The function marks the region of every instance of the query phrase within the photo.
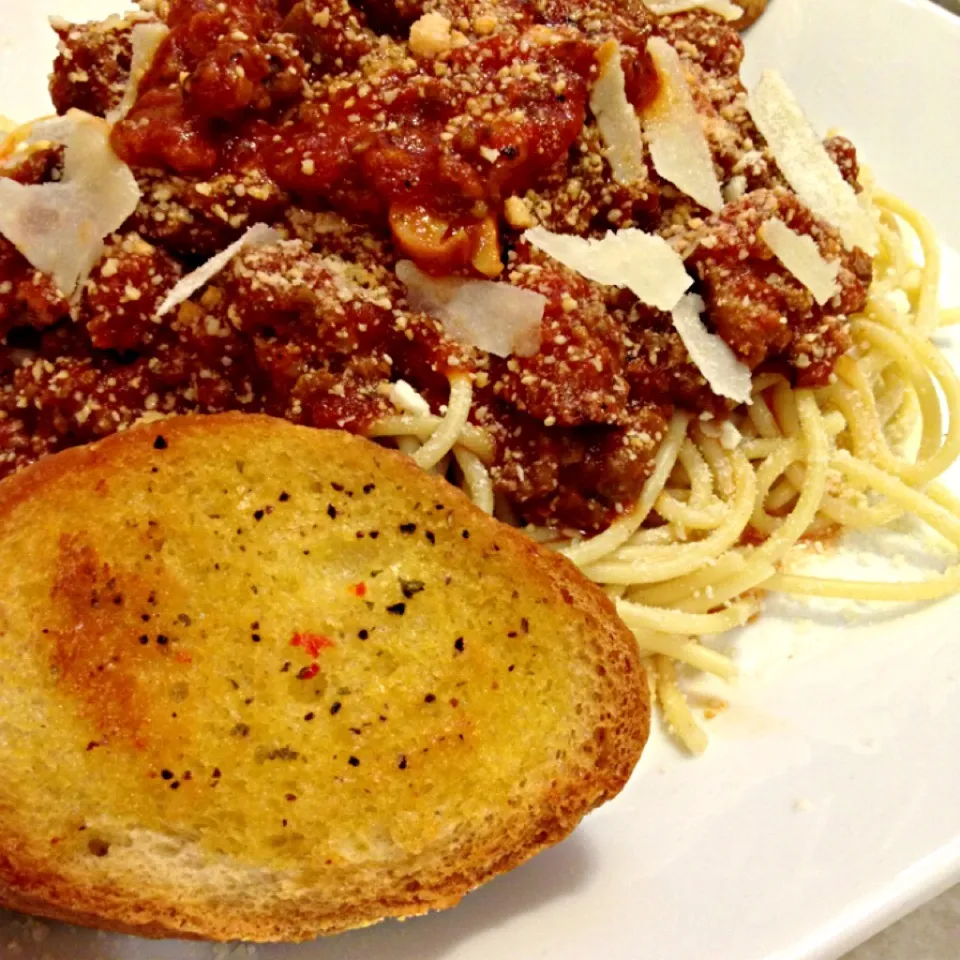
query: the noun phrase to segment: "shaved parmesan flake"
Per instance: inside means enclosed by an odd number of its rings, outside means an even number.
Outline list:
[[[619,44],[611,39],[603,44],[596,55],[601,69],[591,92],[590,105],[606,148],[606,154],[615,182],[626,185],[646,179],[647,169],[643,157],[643,146],[639,118],[627,98]]]
[[[198,268],[180,279],[169,292],[158,309],[156,316],[161,318],[181,303],[187,300],[227,266],[232,259],[244,249],[249,247],[264,246],[278,243],[284,238],[277,230],[262,223],[257,223],[248,228],[244,234],[222,251],[207,261]]]
[[[396,275],[407,289],[407,298],[411,307],[436,318],[442,323],[448,335],[462,345],[478,348],[500,357],[534,355],[540,348],[542,318],[547,301],[543,295],[502,282],[456,278],[435,278],[419,270],[412,261],[403,260],[397,264]]]
[[[878,231],[868,212],[862,207],[854,190],[844,179],[783,79],[776,71],[766,70],[748,98],[748,111],[766,141],[784,177],[811,211],[837,228],[848,246],[860,248],[873,257],[878,252]]]
[[[654,166],[659,175],[711,212],[718,212],[724,205],[720,184],[715,171],[702,119],[696,109],[680,58],[675,49],[661,37],[653,37],[648,42],[647,49],[655,64],[661,83],[660,92],[652,104],[642,112],[643,130],[648,142]]]
[[[686,270],[682,259],[662,237],[635,229],[625,229],[615,233],[610,232],[602,239],[586,239],[573,235],[554,234],[540,226],[525,232],[522,237],[534,246],[583,276],[598,283],[629,288],[644,304],[665,311],[672,310],[693,282]]]
[[[102,253],[104,238],[119,228],[136,209],[140,196],[139,187],[131,171],[113,152],[109,142],[109,126],[102,120],[77,110],[71,110],[64,116],[36,123],[30,129],[26,143],[55,142],[65,146],[63,175],[60,181],[35,185],[24,185],[7,178],[0,178],[0,231],[37,270],[49,275],[63,296],[71,296]]]
[[[743,9],[728,0],[644,0],[645,6],[653,13],[659,16],[671,15],[695,9],[702,9],[716,14],[729,21],[739,20],[743,13]]]
[[[121,102],[106,115],[107,122],[113,124],[124,118],[135,103],[141,82],[150,69],[160,45],[169,33],[168,27],[161,22],[138,23],[131,32],[132,54],[130,72]]]
[[[718,336],[707,331],[701,319],[701,315],[705,308],[704,301],[699,296],[691,294],[684,297],[672,312],[673,323],[691,358],[715,394],[742,403],[750,403],[752,382],[750,369],[737,359],[730,347]]]
[[[389,385],[388,396],[391,402],[400,410],[415,415],[428,416],[431,412],[429,404],[409,383],[402,379]]]
[[[819,306],[823,306],[838,292],[839,263],[825,260],[812,237],[794,231],[779,219],[773,218],[762,225],[759,232],[761,238],[770,248],[786,269],[810,291]]]

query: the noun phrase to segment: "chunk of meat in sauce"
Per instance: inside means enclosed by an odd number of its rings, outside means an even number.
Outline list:
[[[858,193],[863,190],[859,180],[860,166],[857,151],[853,143],[843,136],[833,136],[824,141],[824,146],[828,154],[837,166],[846,182],[850,184]]]
[[[102,117],[119,104],[123,96],[130,70],[132,53],[131,34],[133,27],[144,19],[135,15],[110,17],[106,21],[75,24],[54,20],[53,26],[58,36],[58,53],[50,79],[50,95],[57,113],[62,114],[72,107]]]
[[[511,222],[512,211],[507,207],[507,219],[511,226],[523,229],[535,223],[555,232],[601,237],[609,230],[636,227],[650,230],[655,224],[661,201],[661,194],[648,161],[647,175],[628,184],[621,184],[614,181],[605,157],[601,135],[595,124],[583,127],[567,155],[537,181],[536,187],[527,190],[521,198],[528,216],[521,222]]]
[[[309,77],[314,80],[351,71],[357,66],[361,59],[374,51],[378,43],[377,33],[368,26],[365,14],[347,3],[331,4],[323,0],[300,0],[290,11],[283,23],[283,29],[297,38],[297,44],[306,63]]]
[[[138,99],[129,114],[115,126],[111,140],[118,155],[132,166],[168,168],[180,174],[213,174],[222,158],[230,156],[231,135],[218,139],[215,123],[271,113],[298,99],[306,69],[293,36],[280,30],[280,16],[273,4],[234,0],[222,10],[210,7],[204,0],[180,0],[172,5],[168,23],[172,31],[159,49],[149,72],[140,83]]]
[[[547,430],[536,419],[502,409],[491,414],[489,427],[497,441],[497,462],[491,470],[496,491],[505,496],[520,519],[530,523],[556,525],[591,533],[604,529],[634,500],[651,470],[652,458],[666,428],[666,409],[648,404],[631,408],[625,419],[630,425],[625,427],[592,426],[573,430],[562,428]]]
[[[163,299],[182,274],[182,266],[166,252],[149,244],[136,231],[112,239],[86,282],[78,311],[78,321],[86,325],[91,344],[95,349],[122,352],[148,349],[159,333],[154,317]]]
[[[847,252],[836,230],[814,217],[791,192],[781,189],[756,191],[707,220],[697,237],[697,247],[687,260],[700,278],[709,320],[735,353],[752,368],[768,360],[782,360],[788,364],[797,383],[803,386],[823,385],[828,380],[837,356],[849,347],[845,317],[864,308],[871,272],[870,259],[861,251]],[[817,305],[811,293],[782,266],[758,234],[763,224],[776,216],[794,230],[813,238],[825,260],[839,262],[838,293],[823,309]]]
[[[248,145],[242,141],[234,146],[235,163],[232,170],[205,179],[185,178],[154,170],[137,170],[138,184],[141,190],[141,201],[129,224],[144,237],[179,255],[209,257],[224,249],[251,225],[260,222],[272,223],[281,220],[288,207],[289,198],[249,155]]]
[[[625,376],[630,388],[630,397],[635,405],[648,404],[660,405],[671,403],[688,409],[711,412],[718,415],[727,409],[727,402],[713,394],[699,369],[692,361],[669,316],[646,306],[627,293],[610,297],[610,312],[624,332],[625,352],[624,364]]]
[[[547,301],[541,327],[541,347],[532,357],[491,358],[490,374],[497,394],[517,409],[551,425],[576,426],[588,423],[622,423],[629,388],[622,374],[624,349],[622,331],[608,312],[604,297],[597,286],[523,244],[526,262],[512,261],[508,280],[516,286],[532,290],[546,297]]]

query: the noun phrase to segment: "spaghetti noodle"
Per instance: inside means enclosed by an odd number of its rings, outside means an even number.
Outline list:
[[[929,338],[939,327],[958,322],[957,310],[937,312],[940,260],[935,234],[922,216],[892,195],[873,189],[869,195],[883,238],[866,309],[850,322],[856,347],[838,362],[834,381],[822,389],[795,389],[779,374],[756,375],[751,406],[736,409],[725,423],[675,414],[658,451],[652,471],[633,507],[601,534],[582,540],[565,540],[547,528],[526,527],[531,536],[559,550],[608,591],[648,658],[664,719],[682,744],[696,755],[708,744],[677,682],[676,662],[729,680],[737,674],[733,660],[698,641],[741,626],[760,610],[759,591],[875,602],[928,602],[960,592],[960,563],[929,579],[897,583],[846,580],[797,574],[781,569],[804,537],[886,526],[906,514],[918,517],[960,553],[960,500],[936,481],[960,456],[960,379]],[[452,383],[450,408],[444,418],[391,418],[376,424],[374,436],[415,437],[420,446],[414,457],[432,461],[436,450],[453,448],[467,493],[485,510],[493,509],[492,487],[486,469],[494,448],[464,421],[462,380]],[[915,265],[909,254],[910,231],[922,248],[922,266]]]

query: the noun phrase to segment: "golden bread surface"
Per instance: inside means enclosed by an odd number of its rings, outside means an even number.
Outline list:
[[[461,493],[396,453],[344,433],[306,429],[265,417],[228,414],[165,420],[45,459],[0,486],[0,906],[152,936],[296,940],[452,905],[468,890],[566,836],[584,814],[620,791],[637,761],[649,728],[646,682],[632,638],[603,595],[566,562],[478,511]]]

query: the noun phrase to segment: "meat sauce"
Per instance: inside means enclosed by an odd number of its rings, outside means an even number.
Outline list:
[[[620,290],[593,284],[520,242],[522,230],[535,224],[588,237],[631,226],[658,232],[682,252],[707,304],[707,321],[749,366],[782,370],[801,385],[823,384],[847,344],[846,317],[862,307],[870,277],[870,259],[844,249],[835,231],[812,216],[783,183],[742,105],[740,37],[720,19],[700,11],[658,19],[638,0],[510,0],[493,5],[483,0],[329,2],[323,0],[161,0],[146,14],[94,24],[57,24],[61,44],[50,87],[59,113],[74,106],[103,116],[121,100],[131,57],[131,31],[137,22],[159,14],[170,28],[127,116],[113,127],[112,145],[138,178],[142,203],[107,248],[72,305],[2,237],[0,247],[0,476],[51,452],[96,439],[147,417],[235,409],[268,412],[303,424],[362,432],[392,410],[389,383],[406,379],[441,413],[454,371],[472,374],[475,400],[471,418],[495,437],[495,487],[520,518],[590,532],[602,529],[637,496],[674,407],[721,416],[727,403],[712,394],[665,316]],[[658,80],[645,48],[652,35],[664,35],[685,60],[719,174],[742,197],[713,217],[651,173],[628,187],[613,182],[588,105],[599,47],[612,36],[621,46],[628,98],[639,109],[657,96]],[[430,273],[495,279],[533,290],[546,297],[541,350],[532,357],[499,358],[452,342],[436,320],[410,310],[392,268],[403,257]],[[756,233],[771,214],[815,239],[825,256],[841,261],[840,293],[823,309],[774,259]],[[243,252],[190,301],[158,321],[156,308],[175,281],[259,221],[281,228],[292,242]],[[58,177],[60,152],[37,149],[4,172],[28,184]],[[827,144],[846,178],[856,182],[856,152],[840,139]]]

